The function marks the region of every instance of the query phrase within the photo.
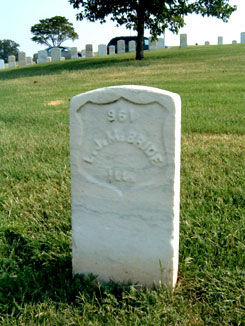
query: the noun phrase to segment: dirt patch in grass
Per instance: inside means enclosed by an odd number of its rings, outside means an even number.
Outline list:
[[[48,101],[48,106],[57,106],[65,103],[65,101],[63,100],[54,100],[49,102]]]

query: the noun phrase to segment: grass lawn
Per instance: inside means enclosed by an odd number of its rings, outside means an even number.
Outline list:
[[[0,321],[1,326],[17,326],[90,325],[94,326],[137,325],[244,325],[245,316],[244,290],[245,286],[244,259],[245,175],[244,171],[245,153],[245,43],[232,45],[188,47],[184,49],[176,48],[145,52],[145,60],[136,62],[132,53],[125,55],[52,63],[0,71]],[[71,251],[70,175],[69,164],[69,100],[73,96],[86,91],[106,86],[133,84],[156,87],[180,94],[182,101],[181,203],[180,229],[179,276],[176,288],[173,293],[163,287],[149,291],[130,286],[118,286],[112,283],[94,287],[93,276],[86,279],[82,277],[72,278]]]

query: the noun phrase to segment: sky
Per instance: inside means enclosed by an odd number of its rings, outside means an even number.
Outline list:
[[[77,47],[79,51],[85,48],[85,44],[93,44],[94,51],[97,51],[98,45],[102,43],[107,44],[111,38],[118,36],[123,36],[136,35],[134,31],[127,30],[122,26],[116,27],[114,23],[109,20],[102,25],[98,22],[92,23],[85,20],[81,22],[76,20],[76,14],[78,11],[74,9],[67,0],[14,0],[8,1],[4,0],[0,0],[0,40],[6,39],[10,39],[16,42],[20,45],[19,50],[26,52],[26,56],[31,56],[38,51],[46,48],[47,46],[37,44],[31,40],[32,35],[30,30],[33,25],[39,23],[40,19],[50,18],[57,15],[66,17],[73,25],[80,38],[73,42],[69,40],[63,43],[64,46],[72,46]],[[224,23],[216,18],[206,18],[196,15],[190,15],[185,18],[185,27],[180,30],[178,34],[187,33],[188,45],[192,45],[196,44],[202,45],[206,40],[213,44],[217,44],[218,36],[223,36],[223,40],[224,44],[229,44],[234,40],[240,41],[240,33],[245,31],[245,0],[230,0],[229,3],[237,6],[237,11],[232,14],[228,23]],[[169,31],[165,32],[165,44],[169,46],[175,46],[179,45],[179,35],[175,35]],[[149,31],[145,30],[145,36],[150,36]]]

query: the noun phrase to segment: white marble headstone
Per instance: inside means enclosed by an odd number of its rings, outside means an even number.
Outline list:
[[[240,37],[240,43],[245,43],[245,32],[241,32]]]
[[[110,55],[115,54],[115,46],[111,45],[110,47],[109,45],[109,53]]]
[[[32,65],[34,63],[32,57],[28,56],[26,58],[26,65]]]
[[[180,34],[180,47],[187,47],[187,34]]]
[[[161,49],[165,48],[165,42],[164,38],[158,38],[157,45],[157,49]]]
[[[180,125],[181,105],[179,95],[155,88],[140,86],[114,86],[95,90],[73,97],[70,106],[70,143],[71,165],[72,223],[73,255],[73,274],[96,274],[99,281],[136,282],[141,285],[151,287],[155,281],[158,286],[160,281],[172,288],[176,284],[178,265],[179,220],[180,160]]]
[[[0,59],[0,69],[5,69],[5,67],[4,60],[2,59]]]
[[[106,56],[107,54],[107,45],[105,44],[99,44],[98,47],[98,55],[101,56]]]
[[[38,56],[37,63],[43,63],[48,62],[48,55],[46,50],[42,50],[38,51]]]
[[[61,60],[61,49],[59,48],[52,48],[51,50],[51,54],[52,62],[62,61]]]
[[[77,59],[78,57],[78,52],[77,47],[72,47],[71,50],[71,59]]]
[[[125,53],[125,40],[118,40],[117,43],[117,53],[120,54]]]
[[[21,51],[21,52],[18,53],[18,63],[19,67],[20,67],[26,66],[26,53]]]
[[[136,42],[134,40],[130,40],[132,41],[129,41],[128,46],[129,44],[129,52],[135,52],[136,50]]]
[[[14,55],[10,55],[9,57],[8,55],[8,67],[11,68],[15,68],[16,66],[16,59]]]
[[[223,37],[222,36],[218,36],[218,45],[222,45],[223,43]]]
[[[86,44],[85,49],[85,54],[86,58],[90,58],[93,57],[93,45],[91,44]]]
[[[237,44],[237,41],[236,40],[232,40],[232,44]]]
[[[157,40],[153,40],[151,37],[149,40],[149,50],[156,50],[157,48]]]
[[[205,46],[210,45],[210,42],[209,41],[205,41],[204,45],[207,45]]]

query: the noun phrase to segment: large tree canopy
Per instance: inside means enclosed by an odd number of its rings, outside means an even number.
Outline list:
[[[20,45],[15,42],[11,40],[7,39],[3,39],[5,40],[0,40],[0,59],[3,59],[5,62],[6,64],[8,61],[8,56],[12,55],[17,56],[19,51],[18,48],[19,46]]]
[[[73,24],[68,21],[65,17],[61,16],[56,16],[54,17],[40,20],[38,24],[36,24],[31,27],[31,31],[34,36],[30,39],[40,44],[44,44],[50,47],[57,47],[61,45],[65,41],[69,39],[73,40],[78,39],[78,35],[73,28]]]
[[[214,16],[226,22],[234,10],[236,10],[236,6],[229,6],[229,0],[108,0],[69,0],[75,9],[81,9],[81,12],[77,14],[77,19],[80,20],[86,19],[93,22],[98,20],[102,23],[106,22],[106,17],[110,15],[111,20],[115,21],[119,25],[125,24],[127,28],[132,28],[137,31],[138,35],[136,53],[136,59],[143,59],[143,44],[144,30],[148,28],[151,34],[154,38],[163,33],[167,28],[174,33],[178,33],[179,29],[184,26],[184,16],[193,13],[200,14],[203,16]]]

